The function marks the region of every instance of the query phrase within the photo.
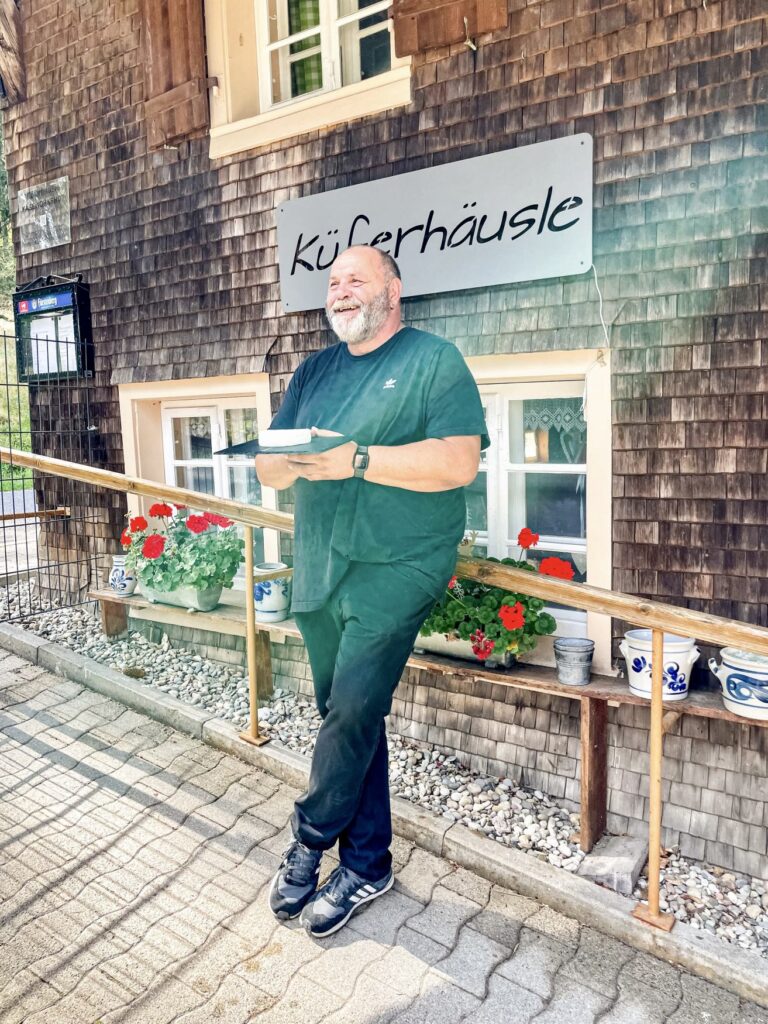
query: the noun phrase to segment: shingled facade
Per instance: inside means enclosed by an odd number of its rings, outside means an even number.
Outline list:
[[[461,43],[418,50],[410,64],[411,101],[396,108],[212,159],[208,130],[198,127],[158,148],[145,114],[147,55],[139,0],[37,0],[21,5],[28,97],[4,111],[9,178],[14,192],[65,174],[69,177],[73,242],[50,251],[19,255],[18,278],[83,271],[91,287],[95,349],[95,420],[101,464],[121,471],[125,466],[118,388],[140,384],[170,382],[267,374],[274,408],[301,358],[330,340],[321,312],[284,315],[280,306],[274,209],[285,200],[581,132],[594,136],[594,275],[420,297],[406,301],[406,320],[451,339],[468,358],[605,349],[610,359],[612,415],[612,531],[610,561],[613,588],[768,626],[768,342],[766,296],[768,204],[767,111],[768,22],[758,0],[534,0],[509,0],[507,26],[475,38],[476,51]],[[768,877],[765,732],[683,721],[668,742],[667,840],[681,839],[684,852]],[[569,702],[516,695],[523,728],[490,705],[474,705],[494,728],[461,725],[474,767],[521,772],[524,782],[549,789],[573,799],[579,769],[572,743],[578,727]],[[638,829],[648,810],[635,759],[646,748],[644,712],[612,712],[611,826]],[[397,726],[418,738],[461,746],[447,721],[438,722],[445,679],[428,694],[424,681],[409,680],[397,708]],[[693,817],[699,812],[691,786],[709,793],[710,821]],[[113,508],[106,533],[119,536],[123,509]],[[596,279],[602,292],[609,345],[601,327]],[[306,675],[297,651],[294,681]]]

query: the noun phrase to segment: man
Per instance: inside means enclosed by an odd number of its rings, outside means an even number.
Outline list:
[[[280,489],[295,484],[295,560],[292,610],[307,647],[322,724],[317,737],[307,792],[296,802],[291,824],[295,839],[286,853],[270,889],[270,906],[280,920],[299,916],[312,936],[330,935],[344,925],[356,908],[386,892],[393,885],[387,748],[384,719],[420,627],[452,575],[465,524],[464,488],[477,476],[481,443],[488,444],[478,390],[457,348],[441,338],[401,325],[401,277],[395,260],[374,247],[358,246],[343,251],[331,268],[326,307],[328,319],[341,343],[311,355],[295,372],[272,428],[312,428],[315,434],[350,438],[320,455],[257,455],[257,473],[262,484]],[[317,891],[321,857],[338,840],[340,865]]]

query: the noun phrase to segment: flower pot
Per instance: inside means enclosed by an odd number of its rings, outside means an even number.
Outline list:
[[[218,606],[223,587],[220,585],[203,589],[196,589],[189,587],[183,587],[168,591],[156,591],[142,583],[141,588],[142,594],[152,603],[158,603],[185,608],[191,611],[210,611]]]
[[[516,662],[516,656],[507,650],[499,654],[495,652],[485,659],[481,659],[474,654],[471,642],[460,638],[455,634],[446,635],[434,633],[429,636],[418,635],[413,648],[417,652],[427,652],[449,657],[464,659],[489,666],[495,666],[512,667]]]
[[[279,622],[288,618],[290,605],[290,577],[281,577],[260,582],[258,578],[260,574],[288,568],[285,563],[260,563],[254,566],[254,597],[256,610],[255,615],[256,620],[262,622]]]
[[[125,564],[126,560],[126,555],[112,555],[113,564],[108,579],[109,587],[114,591],[117,596],[130,596],[135,591],[137,583],[136,577],[132,569],[127,569]]]
[[[554,641],[553,647],[557,669],[558,680],[561,684],[578,686],[585,685],[589,682],[594,651],[594,641],[580,638],[559,638]]]
[[[768,722],[768,657],[731,647],[726,647],[719,652],[723,663],[718,667],[715,658],[709,659],[709,667],[721,684],[723,703],[726,709],[744,718]]]
[[[670,702],[684,700],[688,694],[690,672],[698,657],[699,651],[695,644],[695,640],[665,633],[663,639],[663,701]],[[638,629],[625,632],[625,638],[620,645],[620,650],[627,663],[630,690],[633,694],[650,700],[652,689],[651,669],[652,631],[648,629]]]

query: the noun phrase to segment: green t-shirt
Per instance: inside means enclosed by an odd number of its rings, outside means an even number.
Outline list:
[[[489,444],[478,388],[460,352],[446,340],[407,326],[370,354],[353,356],[344,342],[311,355],[294,373],[281,407],[272,422],[272,428],[320,428],[340,432],[363,445],[397,446],[437,437],[481,435],[483,448]],[[352,478],[339,481],[295,481],[295,554],[292,611],[312,611],[323,605],[351,562],[396,563],[399,571],[437,599],[451,576],[465,527],[466,509],[463,487],[427,494]]]

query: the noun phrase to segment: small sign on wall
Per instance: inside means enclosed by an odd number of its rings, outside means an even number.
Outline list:
[[[20,236],[20,250],[22,254],[53,248],[71,242],[69,186],[69,178],[64,176],[27,189],[20,190],[18,194],[18,224]]]
[[[591,135],[582,134],[407,173],[282,203],[277,212],[278,252],[282,306],[287,313],[324,307],[329,269],[338,254],[351,245],[372,244],[394,256],[401,270],[406,297],[585,273],[592,264],[592,225],[593,151]]]

